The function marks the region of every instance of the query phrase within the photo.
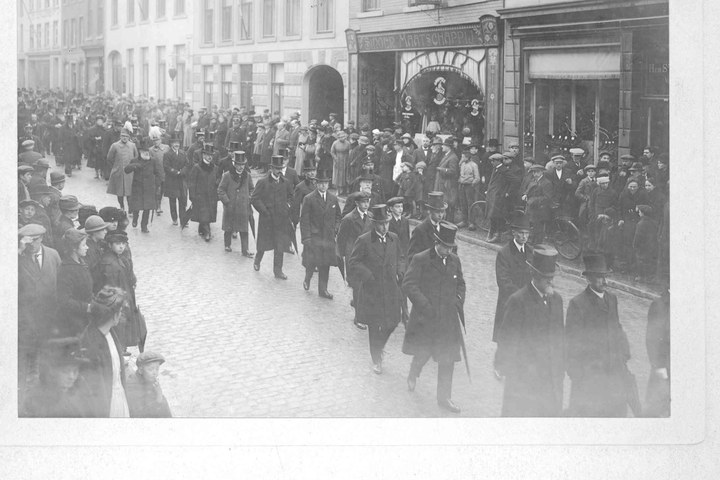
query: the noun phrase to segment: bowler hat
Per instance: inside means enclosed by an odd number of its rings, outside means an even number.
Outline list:
[[[449,222],[445,221],[441,221],[439,224],[439,231],[435,231],[433,228],[433,233],[435,241],[443,244],[448,247],[456,247],[455,239],[457,231],[457,226]]]
[[[328,170],[324,169],[322,170],[318,170],[318,172],[316,178],[317,182],[330,182],[331,180],[331,172]]]
[[[128,243],[128,236],[126,232],[120,230],[117,230],[106,233],[105,241],[107,244],[116,243]]]
[[[245,165],[247,162],[244,151],[243,151],[238,150],[233,152],[233,163],[236,165]]]
[[[36,237],[46,234],[46,229],[42,225],[31,223],[19,228],[18,233],[19,237]]]
[[[442,192],[433,191],[428,193],[427,196],[426,207],[433,210],[444,210],[448,208],[448,204],[444,200],[444,193]]]
[[[40,350],[40,363],[44,366],[86,365],[91,363],[90,359],[86,357],[85,349],[81,348],[80,337],[68,337],[66,338],[56,338],[50,339],[43,343]]]
[[[526,214],[520,212],[515,214],[511,220],[511,224],[510,225],[511,229],[522,230],[530,230],[530,223],[529,219]]]
[[[282,155],[272,155],[271,160],[270,167],[272,168],[281,169],[283,168],[284,158]]]
[[[52,172],[50,173],[51,185],[56,185],[61,183],[65,181],[66,177],[64,173],[60,172]]]
[[[85,221],[84,225],[86,233],[91,233],[105,229],[110,225],[104,221],[99,215],[90,215]]]
[[[71,195],[67,195],[61,197],[59,201],[59,206],[60,210],[69,211],[79,210],[80,204],[76,196]]]
[[[405,202],[404,201],[404,197],[400,196],[396,196],[398,197],[393,197],[388,200],[387,201],[387,206],[390,207],[394,206],[396,204]]]
[[[589,252],[583,255],[583,261],[585,268],[581,275],[595,274],[596,275],[606,275],[612,272],[607,268],[606,263],[605,255],[597,253],[591,253]]]
[[[526,260],[526,263],[537,273],[545,277],[553,277],[555,274],[556,264],[556,260],[558,253],[554,247],[544,244],[537,244],[534,249],[532,258],[532,262]]]
[[[228,150],[231,151],[236,151],[240,150],[240,142],[234,141],[230,141],[232,142],[229,142]]]
[[[368,214],[372,221],[380,223],[381,222],[389,221],[390,217],[388,213],[387,206],[386,204],[376,204],[369,208]]]
[[[452,137],[448,137],[443,141],[443,145],[453,147],[454,145],[454,138]]]
[[[159,362],[161,364],[165,362],[164,358],[161,354],[149,351],[146,350],[137,357],[136,362],[136,366],[140,367],[147,364],[155,362]]]

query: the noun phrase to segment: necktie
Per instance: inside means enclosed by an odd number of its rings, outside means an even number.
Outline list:
[[[35,262],[39,269],[40,267],[41,269],[40,257],[40,253],[36,254],[34,254],[33,257]]]

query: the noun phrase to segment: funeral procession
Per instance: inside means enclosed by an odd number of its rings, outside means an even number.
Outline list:
[[[670,361],[668,0],[598,2],[594,0],[377,0],[17,1],[18,417],[670,417]]]

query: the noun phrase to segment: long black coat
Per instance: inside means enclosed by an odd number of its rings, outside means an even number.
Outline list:
[[[18,337],[20,346],[36,347],[41,339],[48,335],[57,308],[57,273],[61,264],[60,256],[54,249],[43,246],[43,261],[40,269],[30,254],[23,254],[18,256]]]
[[[257,240],[257,252],[279,249],[283,251],[289,250],[291,243],[290,207],[293,197],[293,186],[292,182],[280,175],[277,180],[273,179],[271,173],[264,177],[259,179],[251,196],[251,204],[259,213]]]
[[[177,154],[171,149],[163,155],[163,166],[165,173],[165,179],[163,187],[164,196],[172,198],[187,198],[187,187],[185,178],[190,168],[186,154],[180,149]]]
[[[248,232],[249,219],[252,214],[252,209],[250,203],[250,197],[254,187],[251,175],[247,169],[240,176],[233,168],[233,171],[224,172],[217,190],[218,197],[224,206],[223,210],[222,229],[227,232]]]
[[[188,183],[189,197],[192,204],[191,220],[195,222],[204,223],[214,223],[217,219],[217,202],[218,204],[216,168],[213,163],[207,164],[203,161],[193,166],[188,177]]]
[[[304,197],[301,210],[300,227],[303,247],[302,258],[303,267],[310,268],[317,266],[337,266],[336,243],[335,237],[341,221],[340,207],[336,196],[326,191],[326,201],[323,201],[319,192],[316,190]]]
[[[295,186],[291,211],[291,219],[294,225],[298,226],[300,219],[300,213],[303,201],[306,195],[307,195],[314,191],[316,182],[306,179]]]
[[[110,350],[104,336],[95,326],[91,325],[81,335],[81,346],[86,350],[85,355],[91,362],[81,370],[81,375],[87,383],[89,390],[88,399],[90,407],[87,417],[109,417],[112,394],[112,362]],[[115,332],[111,329],[110,333],[120,356],[120,378],[124,388],[125,385],[125,367],[122,355],[122,347]]]
[[[157,207],[156,198],[156,192],[162,182],[162,178],[163,174],[161,165],[152,159],[145,160],[141,158],[135,158],[128,166],[123,169],[126,174],[133,173],[132,182],[132,190],[129,199],[129,208],[130,212],[136,212],[142,210],[153,210]]]
[[[395,233],[398,237],[400,244],[401,252],[404,258],[407,256],[409,247],[410,237],[409,221],[406,217],[402,216],[399,220],[395,220],[392,216],[389,225],[389,231]]]
[[[444,264],[434,248],[415,255],[410,262],[403,280],[402,289],[412,303],[412,307],[405,335],[402,349],[403,353],[410,355],[419,355],[430,354],[437,363],[460,362],[461,329],[458,309],[462,309],[465,301],[466,287],[459,258],[451,252],[446,259],[447,265]]]
[[[589,287],[572,299],[568,305],[566,325],[567,351],[567,370],[572,382],[569,411],[576,416],[590,417],[605,416],[625,416],[627,411],[623,380],[626,370],[626,363],[630,357],[629,344],[625,333],[619,321],[617,299],[614,295],[606,291],[602,300]]]
[[[514,293],[528,284],[531,278],[531,271],[529,266],[527,265],[526,260],[532,258],[532,246],[525,244],[525,253],[520,253],[513,240],[512,240],[498,252],[496,259],[496,279],[498,287],[498,294],[492,339],[496,343],[500,326],[504,315],[507,299]]]
[[[428,217],[413,230],[409,242],[407,255],[408,265],[414,255],[433,247],[435,242],[434,237],[435,228]]]
[[[87,325],[89,320],[87,309],[92,300],[93,289],[93,281],[88,265],[83,262],[78,263],[67,257],[62,263],[58,271],[57,282],[58,314],[55,326],[57,330],[56,334],[62,337],[79,336]]]
[[[125,320],[116,327],[120,341],[124,346],[134,346],[138,345],[143,332],[146,328],[137,312],[135,293],[135,286],[137,282],[134,272],[132,259],[124,255],[120,256],[109,250],[103,254],[97,266],[96,280],[93,287],[98,290],[107,285],[122,288],[127,294],[126,302],[128,306],[124,311]]]
[[[546,304],[530,283],[509,297],[497,339],[498,346],[495,362],[497,370],[506,377],[503,400],[502,417],[552,417],[561,415],[563,402],[563,382],[565,371],[563,307],[562,298],[556,292],[549,296]]]
[[[337,252],[338,256],[347,258],[351,255],[355,242],[360,235],[370,230],[371,226],[371,221],[367,215],[362,220],[357,208],[356,208],[342,218],[336,239],[337,245]]]
[[[488,218],[504,218],[509,214],[511,186],[512,182],[511,167],[505,165],[501,165],[494,169],[488,182],[488,187],[486,195],[486,214]]]
[[[381,242],[375,230],[359,235],[348,261],[348,272],[358,293],[357,318],[358,323],[367,325],[378,326],[382,329],[395,329],[401,318],[401,306],[402,292],[399,285],[399,280],[404,272],[404,260],[400,248],[400,244],[397,236],[391,232],[386,233],[386,243]]]

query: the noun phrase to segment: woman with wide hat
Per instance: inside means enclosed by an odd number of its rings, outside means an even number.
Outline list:
[[[222,229],[224,233],[225,252],[232,252],[231,243],[234,232],[239,232],[243,256],[252,258],[253,254],[249,252],[248,226],[252,212],[250,201],[250,197],[254,187],[252,178],[247,168],[247,160],[244,151],[232,151],[233,165],[232,169],[224,173],[217,190],[217,196],[223,204],[223,210]]]

